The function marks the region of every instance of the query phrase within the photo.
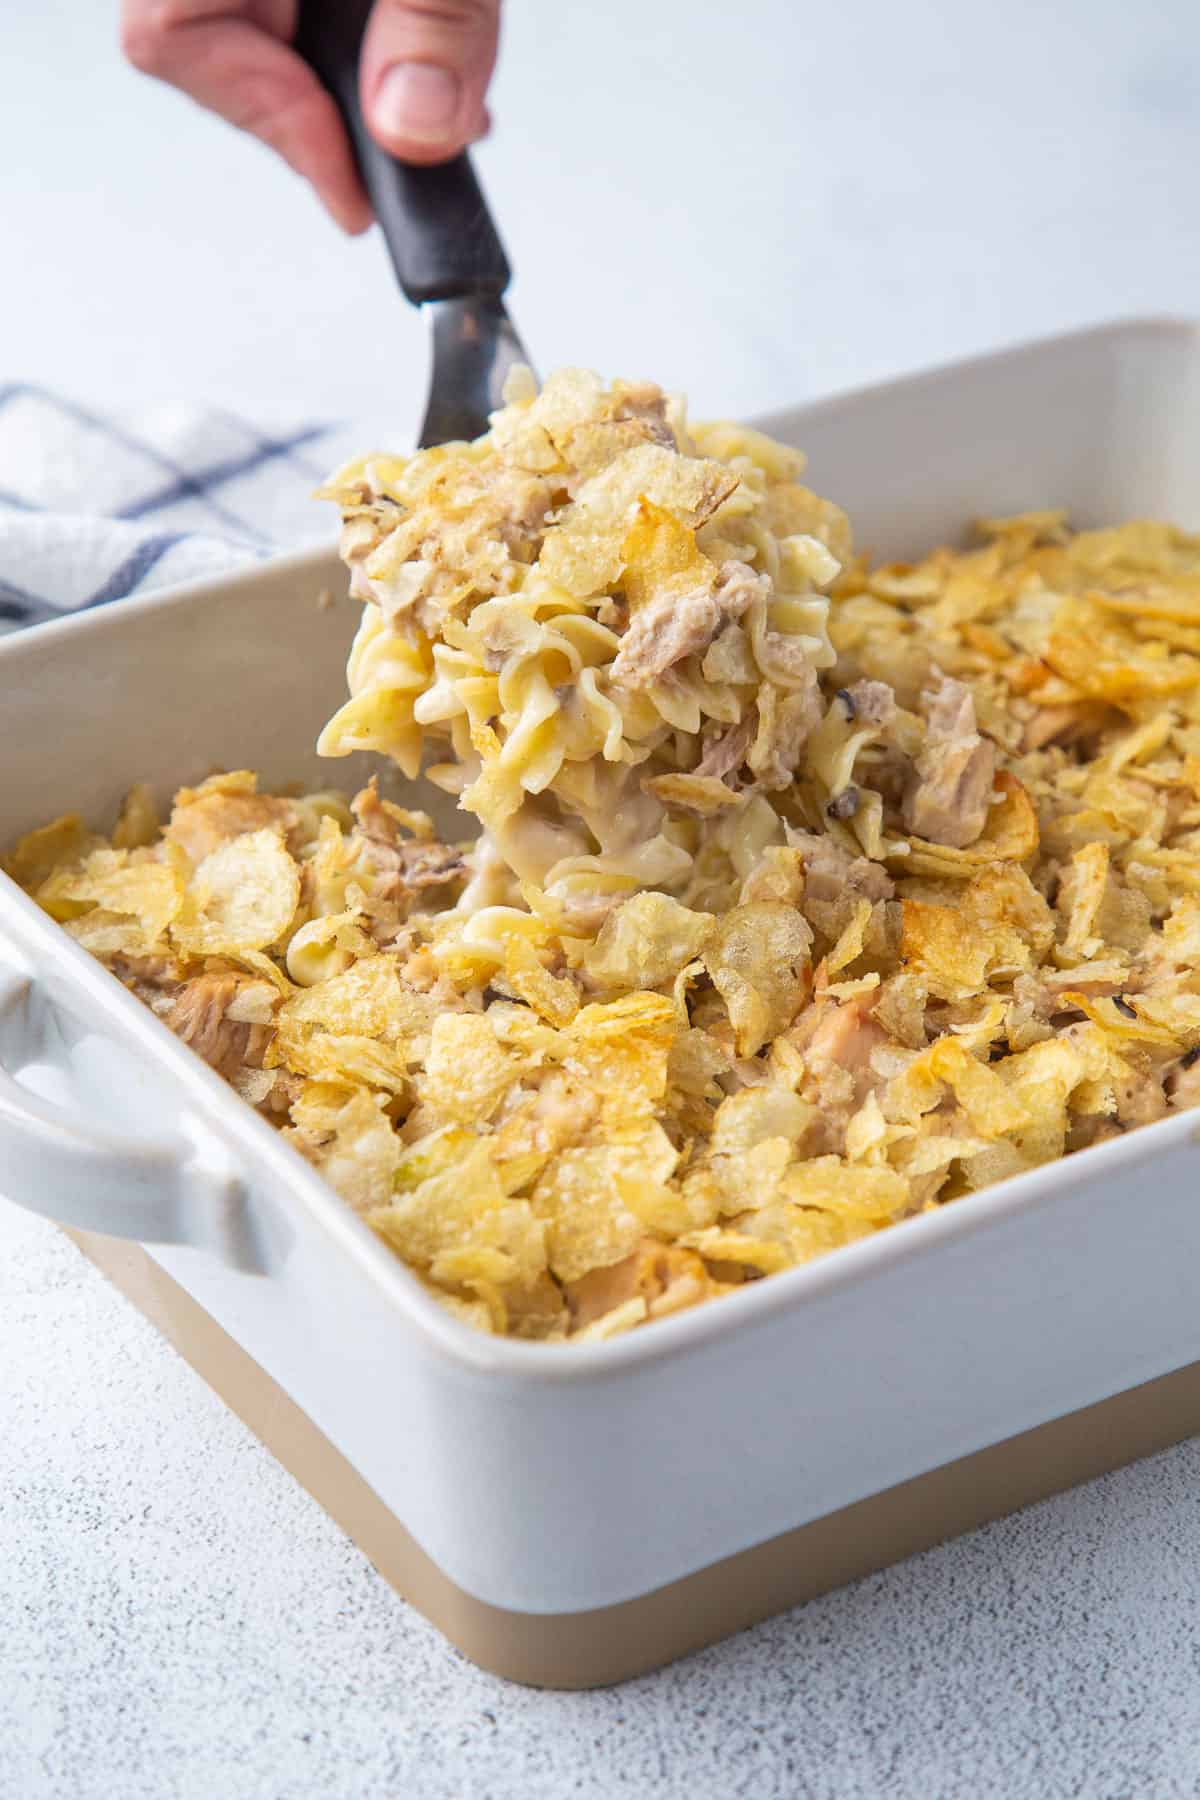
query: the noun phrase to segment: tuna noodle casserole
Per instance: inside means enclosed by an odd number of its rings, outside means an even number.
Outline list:
[[[693,425],[657,388],[563,371],[540,392],[518,378],[486,438],[405,457],[368,456],[338,471],[322,493],[341,507],[343,553],[365,611],[349,661],[349,697],[320,740],[330,757],[366,748],[453,793],[483,829],[474,841],[440,842],[428,817],[367,788],[355,796],[259,794],[252,773],[222,774],[178,794],[164,826],[143,787],[129,794],[109,839],[67,816],[22,840],[4,866],[39,903],[280,1129],[449,1310],[482,1329],[532,1339],[601,1339],[760,1279],[1200,1099],[1200,539],[1150,521],[1076,533],[1058,512],[981,522],[975,547],[874,569],[853,549],[846,517],[801,484],[802,457],[746,428]]]

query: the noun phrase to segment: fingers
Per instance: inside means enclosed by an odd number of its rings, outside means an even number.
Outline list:
[[[286,31],[295,8],[186,0],[174,5],[155,0],[123,0],[121,46],[134,67],[174,86],[277,151],[298,174],[310,182],[337,223],[352,234],[365,230],[373,218],[335,104],[309,69],[281,40],[246,16],[251,12]]]
[[[361,91],[365,116],[375,137],[390,153],[410,162],[430,163],[445,160],[485,133],[488,127],[485,98],[497,54],[500,0],[376,0],[364,43],[361,67]]]

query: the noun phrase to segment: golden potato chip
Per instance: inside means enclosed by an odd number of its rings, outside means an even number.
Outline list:
[[[435,1281],[471,1287],[482,1281],[500,1288],[529,1287],[537,1283],[546,1269],[545,1228],[526,1201],[512,1201],[483,1211],[472,1221],[468,1234],[461,1243],[441,1249],[431,1263],[430,1274]]]
[[[478,1146],[478,1134],[461,1127],[443,1126],[403,1145],[394,1175],[394,1188],[397,1193],[412,1191],[432,1176],[444,1172],[466,1157]]]
[[[732,463],[747,462],[763,472],[772,482],[783,484],[785,493],[791,494],[795,483],[807,466],[807,458],[802,452],[744,424],[725,421],[701,421],[691,425],[691,436],[702,454]],[[822,507],[829,504],[798,490],[806,499]],[[804,529],[797,523],[794,529]]]
[[[524,1074],[525,1061],[499,1043],[488,1015],[446,1012],[434,1020],[418,1090],[422,1103],[452,1123],[481,1124],[491,1117],[505,1095]]]
[[[1200,580],[1193,576],[1171,582],[1141,581],[1110,590],[1090,589],[1086,597],[1090,603],[1110,612],[1142,618],[1200,625]]]
[[[915,1135],[915,1126],[891,1122],[885,1117],[879,1098],[875,1093],[870,1093],[855,1114],[848,1120],[845,1131],[845,1155],[852,1162],[868,1159],[877,1162],[896,1145]]]
[[[1163,697],[1187,691],[1200,683],[1200,662],[1188,657],[1157,657],[1135,653],[1135,644],[1122,645],[1097,640],[1097,635],[1080,630],[1051,632],[1041,652],[1046,663],[1083,694],[1120,705],[1137,700]]]
[[[642,501],[674,515],[683,526],[695,531],[737,487],[737,476],[718,462],[683,457],[655,443],[630,447],[584,483],[559,524],[545,535],[539,561],[546,575],[571,593],[583,596],[605,591],[621,570],[623,545],[634,508]]]
[[[878,973],[871,971],[857,978],[837,983],[827,983],[819,988],[820,997],[834,999],[841,1003],[862,998],[871,993],[881,985]]]
[[[635,610],[655,599],[681,599],[698,590],[707,591],[715,584],[717,569],[697,548],[695,534],[675,514],[641,496],[621,548],[623,566],[621,583],[628,605]]]
[[[1063,509],[1035,509],[1016,514],[977,518],[974,529],[982,536],[989,538],[1000,536],[1020,536],[1030,543],[1039,538],[1061,538],[1068,516]]]
[[[426,1291],[443,1309],[459,1322],[484,1333],[494,1332],[493,1314],[487,1303],[478,1299],[469,1299],[460,1294],[450,1291],[418,1276]]]
[[[595,942],[584,954],[583,966],[591,982],[599,989],[653,989],[671,981],[697,954],[712,933],[715,922],[712,914],[692,911],[665,895],[648,892],[637,894],[608,913]]]
[[[184,852],[192,864],[197,864],[225,843],[248,832],[271,830],[283,833],[293,828],[298,818],[290,801],[283,797],[258,794],[256,777],[248,770],[212,776],[197,789],[180,789],[164,834],[168,843]]]
[[[232,1085],[241,1098],[254,1107],[259,1108],[266,1102],[276,1086],[276,1072],[268,1069],[244,1068],[234,1075]]]
[[[996,1065],[997,1071],[1012,1089],[1028,1115],[1028,1122],[1007,1133],[1008,1140],[1016,1151],[1022,1168],[1036,1166],[1063,1154],[1065,1146],[1068,1101],[1081,1084],[1103,1079],[1112,1062],[1102,1034],[1092,1026],[1077,1026],[1070,1035],[1042,1041]],[[991,1150],[972,1160],[967,1172],[972,1185],[986,1176]]]
[[[291,996],[294,990],[286,975],[270,957],[262,952],[245,950],[228,953],[228,960],[232,961],[248,972],[259,975],[263,980],[271,982],[283,997]]]
[[[126,863],[127,852],[95,851],[79,867],[55,872],[38,888],[37,899],[53,916],[64,918],[79,910],[79,903],[94,904],[105,911],[134,918],[146,947],[153,947],[181,912],[185,902],[184,884],[177,870],[169,864],[156,862]]]
[[[396,1195],[390,1204],[376,1206],[367,1215],[368,1223],[412,1263],[427,1271],[441,1254],[470,1242],[474,1230],[493,1212],[499,1212],[508,1203],[491,1162],[486,1138],[476,1138],[473,1146],[449,1166],[429,1176],[416,1187]]]
[[[507,940],[505,960],[505,976],[512,990],[549,1023],[557,1027],[568,1025],[578,1012],[580,1003],[578,990],[571,981],[550,975],[535,948],[527,939],[514,935]]]
[[[157,840],[161,827],[152,787],[145,783],[135,783],[123,798],[111,840],[115,848],[127,850],[149,846]]]
[[[932,998],[948,1001],[967,1000],[983,990],[994,972],[1009,973],[1032,967],[1032,955],[1027,942],[1013,926],[997,922],[990,932],[966,929],[960,910],[906,898],[902,903],[901,958]]]
[[[143,956],[147,953],[147,943],[140,925],[131,915],[109,911],[100,907],[93,907],[74,917],[58,920],[62,927],[73,939],[91,954],[105,961],[116,957],[127,958]],[[170,957],[169,964],[177,974],[183,966]]]
[[[1062,947],[1069,959],[1092,957],[1104,941],[1094,930],[1108,881],[1109,853],[1106,845],[1097,843],[1083,846],[1073,854],[1070,869],[1064,873],[1057,901],[1058,910],[1065,915],[1067,925]]]
[[[779,1189],[780,1181],[792,1163],[796,1148],[792,1138],[781,1135],[761,1138],[749,1148],[734,1153],[710,1152],[703,1166],[705,1180],[701,1191],[704,1203],[715,1197],[718,1214],[725,1216],[741,1213],[749,1195],[764,1203],[773,1198]]]
[[[304,1145],[304,1152],[355,1212],[366,1215],[389,1200],[395,1171],[402,1148],[383,1109],[384,1097],[359,1089],[347,1095],[341,1089],[341,1102],[332,1106],[331,1139],[316,1150]]]
[[[761,853],[742,883],[738,898],[740,905],[768,901],[778,901],[797,908],[801,907],[805,889],[804,860],[802,851],[792,847],[768,845]]]
[[[102,844],[103,840],[87,831],[77,812],[64,815],[24,835],[0,861],[0,869],[28,891],[35,891],[54,872],[72,866]]]
[[[349,1034],[307,1030],[282,1017],[277,1023],[276,1034],[267,1052],[268,1066],[283,1066],[295,1073],[315,1079],[341,1082],[398,1095],[411,1090],[406,1054],[371,1038]]]
[[[945,1036],[938,1039],[914,1059],[886,1090],[884,1109],[889,1118],[905,1121],[915,1120],[938,1104],[946,1086],[950,1089],[965,1112],[974,1130],[988,1138],[999,1136],[1029,1122],[1025,1108],[1000,1075],[971,1055],[958,1037]]]
[[[1163,920],[1159,940],[1153,951],[1156,960],[1173,969],[1186,969],[1192,964],[1200,961],[1200,901],[1188,897],[1174,900],[1168,916]]]
[[[1003,1033],[1008,1003],[1002,996],[978,1001],[968,1017],[955,1020],[950,1027],[951,1034],[973,1055],[986,1057]]]
[[[1184,1049],[1200,1042],[1200,994],[1182,993],[1163,996],[1140,994],[1096,998],[1085,993],[1067,990],[1060,997],[1063,1008],[1075,1006],[1113,1039],[1160,1045],[1170,1049]]]
[[[255,795],[258,790],[258,777],[254,771],[243,769],[231,771],[218,770],[200,782],[196,788],[182,787],[175,794],[174,807],[182,809],[214,796],[228,796]]]
[[[784,1087],[768,1083],[731,1094],[722,1101],[714,1118],[710,1149],[711,1154],[738,1155],[769,1139],[782,1139],[795,1146],[804,1136],[816,1118],[816,1108]]]
[[[241,982],[225,1009],[225,1017],[233,1022],[267,1025],[273,1024],[279,1003],[278,990],[268,980]]]
[[[670,1046],[667,1068],[669,1093],[678,1096],[679,1110],[686,1118],[695,1119],[700,1129],[707,1129],[709,1118],[708,1103],[720,1096],[719,1077],[729,1075],[732,1068],[730,1050],[718,1042],[708,1033],[699,1029],[684,1028],[676,1035]],[[697,1111],[693,1112],[687,1102],[696,1102]]]
[[[736,1035],[739,1056],[755,1055],[767,1041],[786,1029],[811,991],[811,961],[812,929],[799,911],[780,902],[763,902],[734,908],[721,921],[700,954],[713,985],[725,1001]]]
[[[659,800],[670,811],[685,813],[700,818],[708,818],[744,804],[744,799],[722,780],[697,774],[675,773],[648,779],[644,784],[645,790]]]
[[[625,1047],[646,1052],[669,1052],[677,1027],[674,1008],[670,1000],[652,992],[633,992],[609,1002],[590,1004],[582,1008],[563,1035],[571,1053],[597,1047]]]
[[[414,1060],[422,1054],[434,1021],[442,1007],[428,994],[413,991],[401,982],[398,958],[385,952],[362,957],[346,971],[300,991],[288,1000],[280,1016],[298,1024],[334,1032],[346,1032],[410,1045]]]
[[[994,1140],[989,1138],[940,1132],[929,1128],[933,1122],[927,1120],[925,1132],[896,1147],[894,1160],[898,1170],[911,1185],[930,1176],[947,1177],[952,1163],[968,1164],[975,1157],[989,1149]]]
[[[865,934],[873,913],[873,905],[869,900],[863,899],[856,902],[852,913],[837,942],[824,960],[826,973],[833,974],[848,966],[863,953]]]
[[[300,873],[275,830],[261,829],[233,838],[205,856],[196,869],[194,896],[172,928],[176,942],[190,953],[212,955],[242,951],[262,951],[282,937],[291,923],[299,901]]]
[[[792,1258],[781,1244],[728,1229],[711,1227],[690,1233],[679,1241],[686,1247],[694,1249],[707,1260],[725,1264],[741,1264],[762,1275],[776,1273],[790,1265]]]
[[[565,1150],[551,1163],[534,1188],[530,1201],[536,1214],[545,1220],[548,1261],[552,1272],[562,1281],[576,1280],[591,1271],[617,1262],[630,1253],[642,1235],[642,1221],[627,1207],[621,1185],[644,1180],[664,1182],[673,1171],[678,1155],[659,1128],[653,1126],[641,1141]]]
[[[724,1285],[713,1280],[699,1257],[690,1251],[644,1237],[622,1261],[592,1271],[578,1280],[563,1285],[575,1332],[606,1316],[635,1297],[646,1303],[647,1317],[658,1318],[677,1312],[724,1291]]]
[[[679,1240],[684,1234],[715,1224],[720,1212],[720,1195],[715,1183],[691,1182],[681,1189],[644,1177],[617,1175],[617,1190],[622,1203],[641,1223],[646,1230],[668,1241]]]
[[[500,1285],[510,1278],[514,1270],[512,1259],[503,1252],[486,1246],[465,1245],[441,1253],[431,1266],[429,1279],[437,1284],[453,1288],[462,1287],[475,1294],[487,1308],[489,1327],[494,1333],[504,1334],[508,1327],[508,1311]]]
[[[737,1233],[747,1239],[783,1248],[789,1266],[801,1265],[873,1233],[877,1226],[863,1218],[812,1209],[784,1200],[778,1200],[744,1213],[733,1223]]]
[[[851,1219],[883,1223],[901,1214],[907,1205],[907,1185],[901,1176],[888,1168],[845,1165],[835,1156],[821,1156],[789,1168],[780,1185],[782,1192],[794,1205],[833,1212]]]

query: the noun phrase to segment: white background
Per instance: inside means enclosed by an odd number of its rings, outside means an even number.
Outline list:
[[[0,1230],[0,1794],[19,1796],[560,1796],[1194,1795],[1200,1792],[1199,1451],[1191,1446],[976,1535],[628,1689],[594,1696],[530,1695],[473,1672],[406,1608],[154,1335],[49,1229],[4,1211]],[[1008,0],[842,0],[833,8],[795,0],[512,0],[482,172],[517,269],[514,312],[541,367],[573,361],[689,389],[697,412],[750,412],[1027,336],[1125,313],[1200,310],[1200,22],[1194,0]],[[9,1],[0,26],[0,378],[40,382],[106,410],[206,403],[263,423],[347,417],[372,441],[409,434],[425,383],[423,328],[395,293],[380,244],[342,241],[298,183],[252,144],[119,66],[112,7],[93,0]]]
[[[686,388],[703,411],[755,411],[1062,326],[1133,312],[1193,309],[1200,284],[1200,27],[1192,0],[904,0],[736,0],[513,0],[494,97],[495,133],[478,160],[517,271],[513,310],[540,367],[576,362]],[[4,6],[0,40],[0,320],[8,372],[111,406],[199,398],[255,416],[299,413],[409,421],[424,382],[424,328],[399,297],[378,241],[342,241],[295,178],[198,109],[118,66],[110,0],[44,0]]]

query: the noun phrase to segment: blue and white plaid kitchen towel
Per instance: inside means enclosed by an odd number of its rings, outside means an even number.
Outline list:
[[[265,432],[227,413],[168,406],[138,417],[106,417],[29,383],[0,385],[0,633],[180,581],[221,572],[277,551],[332,539],[336,522],[330,509],[311,500],[312,488],[354,449],[355,432],[343,425],[295,424]]]

